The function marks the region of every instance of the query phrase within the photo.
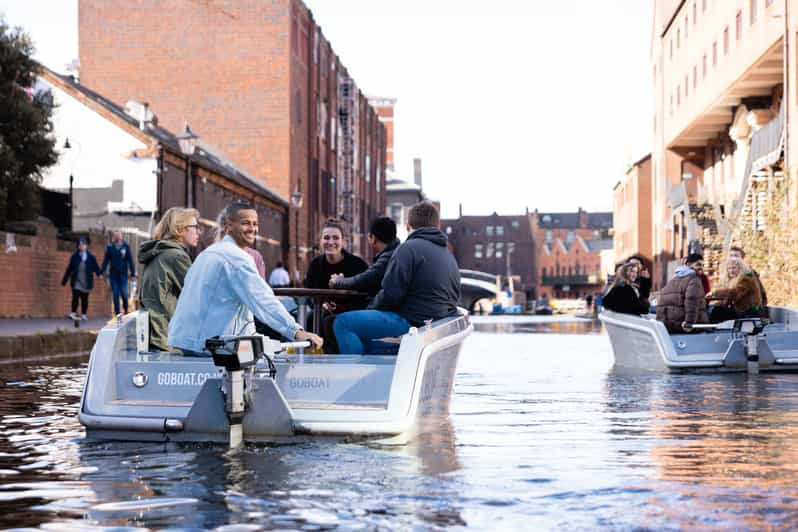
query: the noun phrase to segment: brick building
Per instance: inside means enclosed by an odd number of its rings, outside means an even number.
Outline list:
[[[613,189],[614,257],[615,262],[622,262],[634,255],[640,255],[648,260],[652,260],[651,178],[651,155],[648,154],[630,166],[624,176]]]
[[[453,251],[461,268],[505,276],[518,276],[522,286],[515,286],[516,291],[522,291],[528,299],[534,299],[536,295],[535,247],[531,230],[529,213],[522,215],[501,215],[495,214],[484,216],[471,215],[463,217],[462,212],[458,219],[441,220],[441,227],[448,236]]]
[[[58,163],[43,172],[42,184],[45,188],[67,192],[70,184],[70,175],[74,173],[73,190],[72,226],[75,230],[103,232],[107,229],[117,229],[146,238],[163,212],[171,207],[191,203],[198,209],[209,238],[217,213],[234,200],[252,202],[259,214],[260,233],[256,245],[270,267],[283,258],[286,242],[288,203],[201,143],[191,157],[190,173],[176,136],[158,124],[158,118],[152,110],[132,101],[123,107],[68,76],[61,76],[41,66],[35,88],[50,92],[56,107],[53,118],[56,146],[61,152]],[[72,146],[66,149],[67,139]]]
[[[613,214],[608,212],[590,213],[580,209],[576,212],[566,213],[544,213],[536,211],[530,215],[532,237],[536,246],[536,256],[538,297],[561,298],[577,298],[594,294],[602,288],[605,278],[602,268],[601,251],[612,248],[613,243],[609,234],[613,224]]]
[[[371,96],[368,101],[374,109],[385,128],[386,144],[386,169],[390,171],[394,171],[394,110],[397,100],[396,98],[392,98]]]
[[[349,230],[347,246],[355,253],[367,255],[365,235],[371,217],[384,211],[384,187],[386,160],[386,130],[301,0],[278,0],[271,2],[210,2],[142,0],[133,4],[125,0],[79,0],[79,43],[82,81],[115,101],[145,100],[158,110],[163,126],[179,132],[185,120],[202,133],[205,141],[285,200],[292,200],[289,263],[302,271],[317,248],[320,225],[327,216],[343,217]]]

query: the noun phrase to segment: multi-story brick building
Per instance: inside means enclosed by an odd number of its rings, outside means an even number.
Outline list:
[[[530,215],[532,235],[535,245],[538,297],[559,298],[579,298],[594,294],[600,290],[606,278],[602,269],[601,251],[612,248],[613,243],[609,233],[613,226],[613,214],[608,212],[588,213],[580,208],[577,212],[563,213],[544,213],[536,211]]]
[[[651,201],[651,155],[648,154],[631,165],[623,177],[616,185],[613,190],[613,223],[614,259],[617,263],[636,255],[641,256],[648,260],[652,258],[651,238],[652,234]]]
[[[730,244],[733,230],[746,220],[755,225],[759,190],[789,174],[795,183],[797,165],[789,153],[798,153],[798,111],[796,94],[798,65],[798,5],[792,0],[655,0],[651,51],[654,100],[652,166],[652,252],[655,257],[654,288],[661,286],[676,263],[692,248],[703,248],[706,267],[712,273],[719,255]]]
[[[460,268],[473,270],[505,276],[520,276],[521,286],[515,286],[516,291],[522,291],[528,299],[534,299],[536,295],[536,253],[530,223],[529,213],[522,215],[502,215],[494,214],[485,216],[471,215],[463,216],[461,211],[460,218],[441,220],[441,226],[447,235]]]
[[[354,253],[367,254],[365,235],[370,218],[384,211],[385,150],[386,130],[301,0],[279,0],[271,2],[211,2],[142,0],[134,3],[123,0],[79,0],[79,44],[82,81],[116,101],[145,100],[157,109],[163,126],[181,132],[184,120],[203,133],[203,140],[292,204],[289,262],[303,272],[317,245],[319,227],[327,216],[343,217],[351,233],[348,245]]]

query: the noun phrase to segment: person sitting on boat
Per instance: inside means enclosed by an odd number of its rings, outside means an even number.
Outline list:
[[[173,315],[184,284],[186,274],[191,266],[191,259],[186,248],[196,247],[199,239],[199,212],[195,209],[190,208],[172,207],[166,211],[153,232],[153,239],[143,242],[139,248],[138,260],[143,266],[139,298],[141,306],[149,313],[149,350],[167,351],[168,325]]]
[[[698,271],[703,269],[703,256],[693,252],[686,259],[686,263],[676,268],[674,275],[660,292],[657,304],[657,320],[662,321],[671,334],[682,334],[694,331],[692,325],[708,323],[704,290]]]
[[[330,278],[329,284],[330,288],[352,290],[366,293],[373,298],[381,290],[382,281],[390,259],[401,242],[396,236],[397,232],[396,223],[389,217],[379,217],[372,222],[367,236],[368,242],[374,253],[374,262],[367,270],[351,277],[346,277],[342,274],[333,274]]]
[[[767,294],[758,272],[754,268],[750,268],[756,279],[760,291],[762,303],[762,317],[767,318],[769,314],[768,305]],[[735,257],[745,261],[746,253],[740,246],[731,246],[728,256],[730,258]]]
[[[342,223],[336,219],[329,219],[324,223],[320,239],[320,243],[323,253],[312,260],[308,268],[304,283],[305,288],[320,289],[329,289],[331,278],[336,274],[348,277],[354,276],[366,271],[368,267],[367,263],[361,258],[344,249],[344,231]],[[323,313],[321,326],[322,336],[325,340],[325,353],[333,354],[338,352],[333,331],[333,323],[337,315],[345,311],[365,308],[367,303],[365,297],[359,298],[332,297],[322,303]]]
[[[186,275],[184,286],[168,329],[168,345],[181,350],[186,354],[205,356],[204,348],[206,339],[218,335],[245,335],[254,333],[253,314],[285,337],[300,341],[309,341],[316,347],[323,346],[323,340],[317,335],[304,331],[283,306],[257,270],[253,259],[244,251],[245,247],[253,245],[258,229],[258,215],[254,207],[246,203],[236,202],[227,207],[225,234],[223,238],[206,249],[198,256]]]
[[[637,265],[638,269],[638,275],[636,284],[638,285],[640,298],[647,300],[649,299],[652,286],[652,283],[650,271],[646,265],[646,261],[640,256],[633,256],[627,261]]]
[[[388,337],[396,337],[407,333],[411,326],[422,326],[429,320],[433,321],[456,315],[461,288],[459,267],[455,258],[449,251],[447,236],[439,229],[440,217],[437,209],[431,202],[423,201],[413,206],[409,211],[407,228],[410,233],[406,241],[397,248],[389,262],[380,291],[366,310],[349,312],[339,315],[334,324],[334,330],[341,352],[348,354],[362,354],[372,348],[372,340]]]
[[[641,295],[639,286],[637,283],[639,276],[639,267],[637,263],[630,261],[618,268],[615,278],[611,286],[603,298],[602,303],[605,309],[620,313],[638,315],[647,314],[649,310],[649,301]]]
[[[720,304],[714,306],[710,315],[710,323],[716,323],[746,317],[762,317],[762,298],[759,283],[755,274],[742,259],[735,257],[730,257],[726,263],[727,281],[726,286],[715,290],[706,295],[707,301],[720,301]]]

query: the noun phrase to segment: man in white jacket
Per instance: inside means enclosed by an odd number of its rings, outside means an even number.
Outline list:
[[[225,225],[225,237],[202,252],[187,273],[174,315],[169,325],[168,344],[189,354],[203,353],[206,339],[218,335],[246,335],[255,333],[253,314],[260,320],[286,337],[300,341],[308,340],[316,347],[321,347],[323,340],[317,335],[304,331],[283,306],[257,271],[254,262],[244,249],[254,243],[258,230],[258,213],[251,205],[236,202],[227,207],[228,216]]]

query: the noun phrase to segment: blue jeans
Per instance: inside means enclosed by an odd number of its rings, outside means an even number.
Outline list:
[[[402,316],[393,312],[374,310],[361,310],[342,313],[336,317],[333,328],[339,346],[340,354],[364,354],[370,346],[372,340],[387,337],[393,337],[400,336],[408,332],[410,325]]]
[[[112,275],[109,279],[112,291],[114,310],[115,315],[119,314],[120,312],[119,298],[122,297],[124,311],[128,314],[128,285],[127,278],[116,278]]]

